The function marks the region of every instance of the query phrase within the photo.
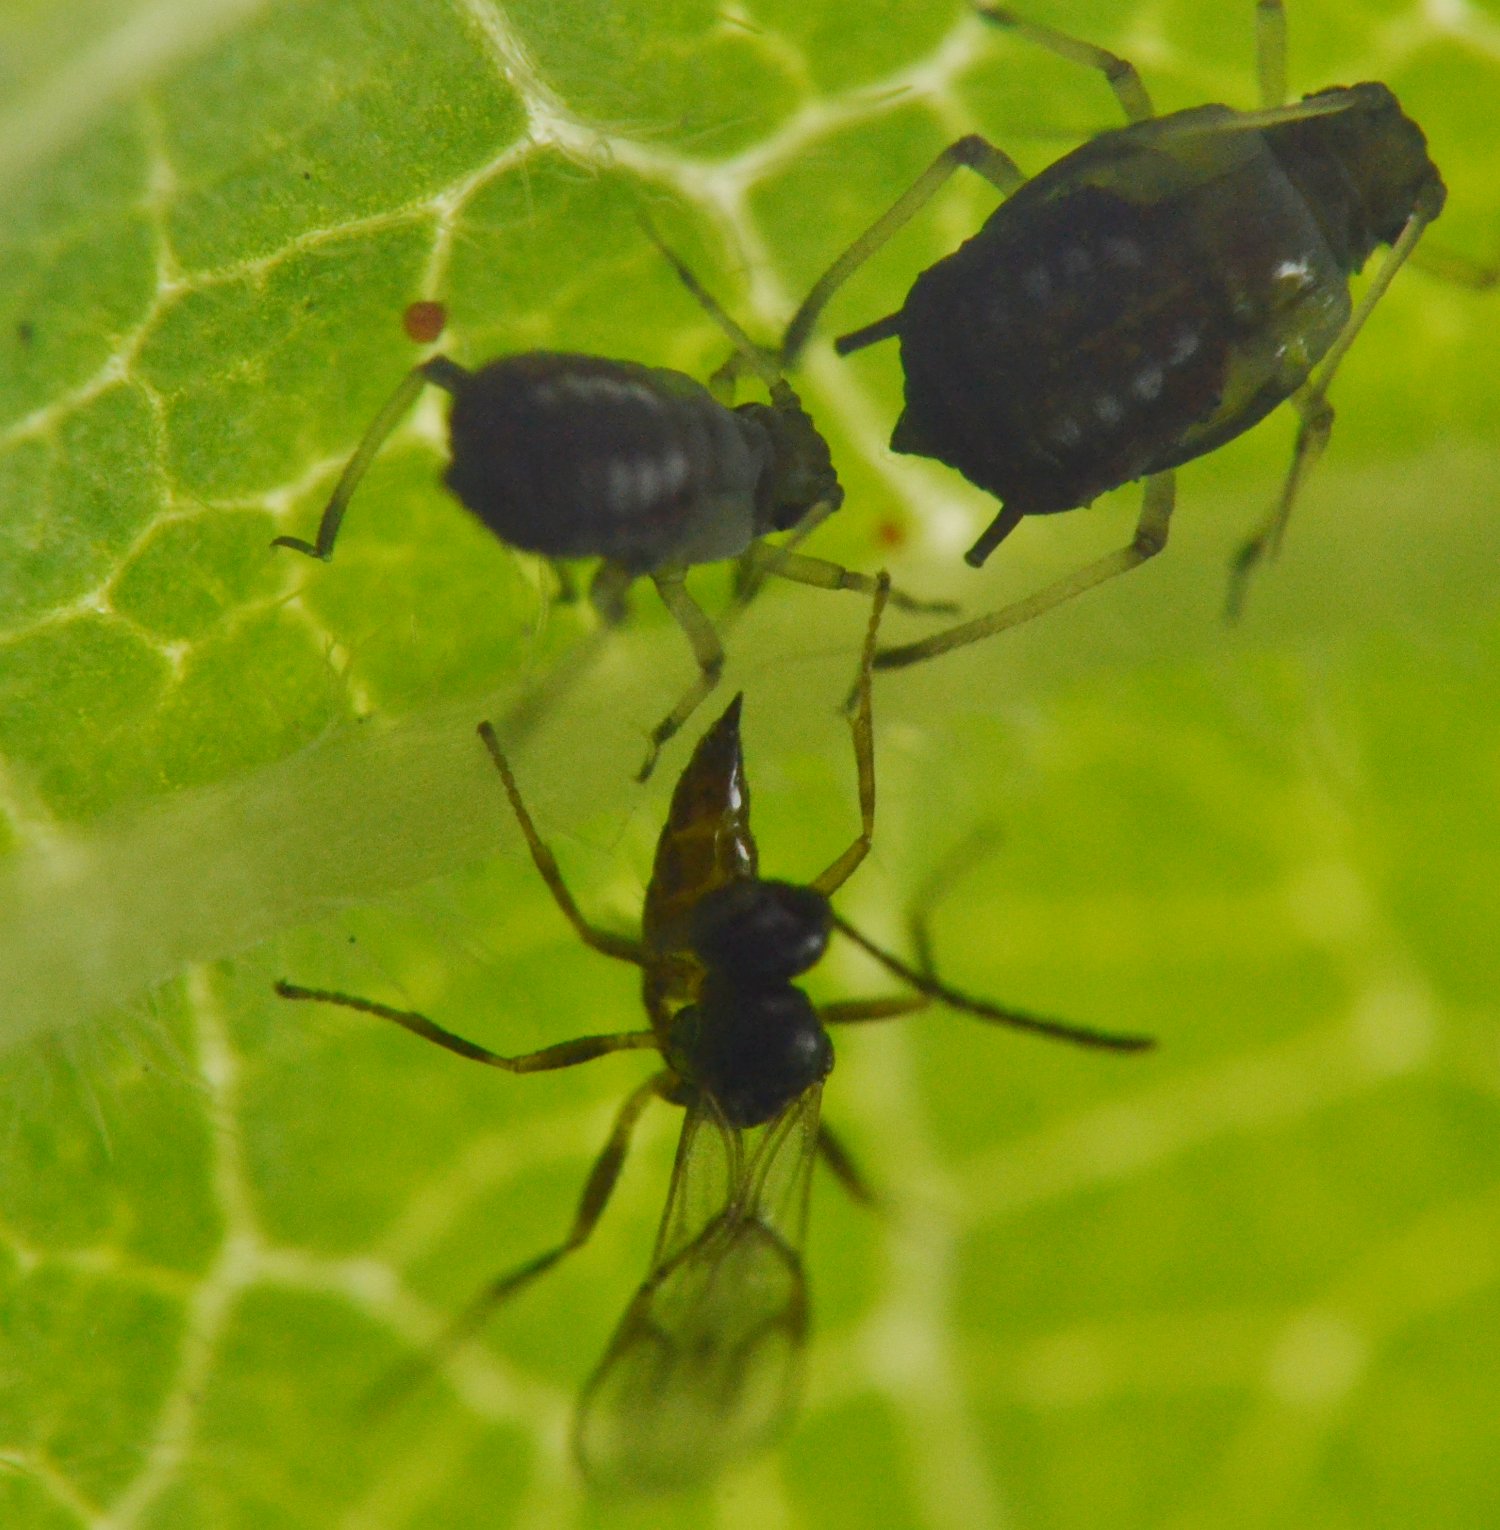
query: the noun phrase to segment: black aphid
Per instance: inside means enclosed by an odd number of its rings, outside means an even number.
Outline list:
[[[905,373],[905,406],[890,441],[895,450],[939,459],[1002,500],[1002,508],[965,556],[977,568],[1024,517],[1073,509],[1126,482],[1145,479],[1144,505],[1130,544],[1008,607],[877,655],[877,669],[918,662],[1016,625],[1144,562],[1165,547],[1174,500],[1174,468],[1225,444],[1289,399],[1302,419],[1290,469],[1275,509],[1235,558],[1228,607],[1237,612],[1252,567],[1278,548],[1301,483],[1328,441],[1333,412],[1326,398],[1336,370],[1369,314],[1444,203],[1445,188],[1421,133],[1383,83],[1328,88],[1285,106],[1285,22],[1281,0],[1257,0],[1260,111],[1209,105],[1158,117],[1134,66],[1101,48],[975,0],[981,18],[1105,76],[1130,125],[1097,136],[1029,180],[1007,155],[976,134],[957,140],[823,275],[793,318],[779,353],[783,367],[795,360],[832,294],[963,165],[988,178],[1007,197],[975,237],[919,276],[900,310],[839,339],[841,354],[896,337]],[[1349,280],[1382,244],[1390,249],[1356,305]]]
[[[368,426],[322,513],[315,542],[281,535],[272,544],[328,561],[351,497],[382,445],[430,383],[450,394],[450,462],[443,481],[458,500],[507,545],[554,559],[598,558],[590,598],[606,626],[622,619],[626,587],[639,576],[649,578],[691,645],[699,670],[698,682],[654,731],[640,778],[648,777],[662,744],[678,730],[717,682],[725,659],[718,632],[685,586],[685,571],[698,564],[742,559],[741,606],[766,574],[824,588],[873,591],[873,579],[764,539],[791,530],[797,541],[842,503],[843,494],[825,441],[788,383],[673,253],[657,241],[679,276],[767,386],[771,400],[730,406],[693,378],[674,370],[578,353],[538,351],[503,357],[472,370],[438,354],[414,367]]]

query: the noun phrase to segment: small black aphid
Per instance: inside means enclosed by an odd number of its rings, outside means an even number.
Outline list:
[[[718,633],[683,583],[687,568],[740,557],[746,563],[743,603],[766,573],[824,588],[873,591],[873,579],[762,539],[794,528],[801,537],[842,503],[843,494],[825,442],[789,385],[674,254],[657,241],[679,276],[769,388],[770,403],[725,404],[695,379],[670,369],[576,353],[539,351],[503,357],[472,371],[439,354],[414,367],[367,428],[323,511],[315,542],[281,535],[272,544],[329,560],[349,501],[376,454],[429,383],[450,394],[450,463],[443,480],[459,501],[508,546],[556,559],[600,558],[590,597],[606,625],[623,617],[625,588],[637,577],[648,577],[688,639],[699,667],[699,681],[655,730],[640,779],[649,775],[662,744],[676,732],[717,682],[725,658]]]
[[[1028,181],[1011,158],[976,134],[956,141],[823,275],[793,318],[779,353],[783,367],[795,360],[831,295],[963,165],[988,178],[1007,197],[973,239],[919,276],[900,310],[839,339],[840,354],[898,337],[905,376],[905,407],[891,439],[894,450],[939,459],[1002,500],[1003,507],[965,556],[977,568],[1025,516],[1080,508],[1108,490],[1144,477],[1144,502],[1132,543],[1012,606],[876,655],[878,669],[916,663],[1028,620],[1156,555],[1167,541],[1176,467],[1229,442],[1289,398],[1303,420],[1277,507],[1235,559],[1228,607],[1237,612],[1251,568],[1277,550],[1301,482],[1327,442],[1334,413],[1325,398],[1336,370],[1368,315],[1445,201],[1444,185],[1419,130],[1383,83],[1332,87],[1285,106],[1285,22],[1281,0],[1257,0],[1260,111],[1209,105],[1158,117],[1133,65],[1098,47],[975,0],[981,18],[1105,76],[1130,125],[1097,136]],[[1357,305],[1350,301],[1349,279],[1381,244],[1391,247]]]
[[[851,1194],[868,1200],[866,1183],[820,1116],[822,1086],[835,1061],[827,1027],[907,1015],[936,1000],[980,1018],[1088,1047],[1137,1052],[1151,1041],[1071,1026],[975,1000],[948,987],[931,972],[925,934],[916,927],[920,962],[915,969],[874,945],[835,912],[830,900],[865,859],[873,838],[875,793],[870,676],[886,579],[881,575],[865,640],[852,725],[862,825],[850,845],[807,885],[761,878],[741,742],[739,696],[703,736],[675,788],[644,900],[638,939],[598,928],[580,911],[530,817],[508,762],[487,723],[480,729],[538,870],[563,914],[589,948],[639,968],[649,1029],[581,1037],[520,1056],[500,1056],[419,1015],[342,993],[277,983],[282,997],[335,1004],[384,1018],[461,1056],[515,1073],[556,1070],[622,1050],[654,1050],[661,1065],[626,1097],[561,1243],[488,1284],[447,1333],[440,1354],[472,1333],[488,1314],[589,1239],[610,1199],[639,1117],[653,1098],[683,1107],[685,1114],[667,1200],[649,1270],[580,1399],[574,1445],[584,1473],[597,1483],[657,1490],[707,1478],[768,1442],[786,1424],[796,1393],[809,1313],[801,1257],[813,1160],[819,1155]],[[816,964],[834,931],[846,936],[909,986],[909,992],[815,1006],[792,980]],[[426,1372],[430,1358],[399,1377],[403,1384]]]

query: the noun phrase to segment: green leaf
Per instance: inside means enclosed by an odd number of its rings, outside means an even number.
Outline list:
[[[1490,342],[1496,299],[1403,271],[1338,378],[1334,439],[1240,627],[1220,624],[1225,564],[1278,488],[1293,430],[1280,416],[1185,473],[1167,555],[1044,622],[876,685],[880,805],[875,849],[841,906],[895,943],[905,906],[978,830],[994,840],[934,911],[939,959],[951,982],[1022,1007],[1161,1037],[1144,1060],[1073,1053],[940,1013],[843,1034],[824,1109],[891,1203],[877,1218],[817,1183],[809,1255],[817,1328],[805,1406],[785,1446],[716,1488],[656,1507],[588,1503],[566,1456],[569,1406],[645,1267],[677,1122],[658,1111],[593,1242],[515,1302],[400,1409],[369,1421],[358,1401],[492,1277],[558,1240],[638,1056],[535,1079],[497,1076],[359,1015],[275,999],[278,976],[409,1005],[503,1052],[640,1023],[633,975],[580,948],[537,880],[473,728],[555,667],[590,627],[583,608],[549,602],[550,575],[495,544],[440,488],[441,410],[429,400],[379,456],[326,567],[268,548],[274,533],[307,535],[354,440],[419,352],[400,327],[408,302],[441,299],[458,360],[544,345],[708,372],[725,344],[639,232],[645,203],[733,313],[769,337],[828,260],[954,135],[981,129],[1033,171],[1116,118],[1102,81],[979,25],[956,4],[404,4],[160,6],[31,0],[0,18],[0,869],[0,1088],[0,1523],[18,1529],[695,1524],[1155,1527],[1486,1525],[1495,1519],[1500,1293],[1495,914],[1500,697],[1493,505],[1500,490],[1500,391]],[[948,471],[885,451],[900,388],[893,355],[836,360],[819,345],[798,375],[850,493],[815,550],[982,612],[1127,540],[1136,492],[1022,528],[981,575],[958,558],[991,508]],[[646,791],[630,785],[643,733],[692,675],[682,639],[644,595],[631,627],[515,755],[520,785],[586,909],[630,929],[680,743]],[[806,878],[846,844],[858,821],[841,697],[868,611],[862,599],[792,588],[769,593],[734,636],[724,697],[739,686],[766,869]],[[1433,243],[1481,259],[1495,242],[1493,4],[1441,16],[1402,0],[1292,0],[1292,88],[1382,77],[1424,126],[1451,193]],[[1253,100],[1251,9],[1038,3],[1029,13],[1134,57],[1160,108]],[[958,180],[835,301],[825,335],[891,311],[916,272],[978,227],[994,194]],[[888,982],[845,953],[818,975],[817,995],[878,993]]]

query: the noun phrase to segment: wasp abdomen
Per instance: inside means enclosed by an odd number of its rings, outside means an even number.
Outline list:
[[[444,480],[455,495],[505,542],[553,557],[606,557],[632,573],[735,556],[755,538],[755,493],[769,454],[763,429],[721,406],[704,387],[681,373],[584,355],[535,352],[500,359],[469,375],[456,391],[450,421],[452,461]]]
[[[660,834],[641,920],[646,945],[661,952],[687,946],[686,920],[707,893],[734,880],[756,876],[759,862],[749,820],[750,802],[740,735],[741,697],[737,696],[726,711],[699,742],[674,791],[666,823]]]

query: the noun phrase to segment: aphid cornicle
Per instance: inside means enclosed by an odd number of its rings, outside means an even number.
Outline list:
[[[639,779],[648,777],[661,748],[717,683],[724,659],[718,632],[684,585],[685,570],[695,565],[740,557],[747,564],[741,606],[764,574],[824,588],[872,591],[871,578],[762,540],[779,531],[807,532],[842,503],[843,494],[826,443],[791,388],[671,251],[656,241],[681,278],[769,388],[770,403],[725,404],[695,379],[671,369],[571,352],[536,351],[503,357],[472,371],[439,354],[414,367],[367,428],[322,513],[315,541],[279,535],[272,544],[329,560],[351,497],[381,446],[429,383],[450,394],[450,462],[443,480],[454,496],[505,544],[554,559],[599,558],[590,597],[606,626],[622,618],[627,585],[648,576],[693,648],[700,679],[655,730]]]
[[[739,697],[703,736],[676,786],[644,900],[639,939],[599,929],[583,916],[529,817],[510,767],[489,725],[480,727],[534,861],[558,906],[588,947],[640,968],[647,1030],[582,1037],[518,1057],[498,1056],[419,1015],[345,994],[278,983],[282,997],[337,1004],[385,1019],[464,1057],[519,1074],[564,1068],[621,1050],[654,1050],[662,1067],[628,1094],[583,1189],[571,1228],[562,1243],[490,1283],[447,1332],[442,1351],[471,1334],[484,1317],[588,1239],[611,1197],[637,1120],[653,1098],[685,1109],[668,1198],[648,1272],[581,1397],[573,1442],[581,1467],[596,1485],[654,1490],[707,1478],[770,1441],[786,1421],[796,1394],[809,1313],[801,1257],[813,1160],[818,1155],[853,1195],[868,1198],[863,1179],[819,1115],[823,1083],[834,1063],[829,1025],[896,1018],[936,1000],[977,1017],[1088,1047],[1137,1052],[1151,1040],[1072,1026],[975,1000],[939,981],[925,959],[916,970],[869,941],[834,911],[829,900],[867,856],[874,829],[875,786],[870,697],[871,662],[886,585],[881,575],[862,657],[853,727],[861,828],[847,848],[807,885],[761,877],[741,742]],[[910,986],[911,992],[815,1006],[793,981],[817,964],[838,931]]]
[[[972,239],[918,277],[900,310],[839,339],[840,354],[898,337],[905,378],[905,406],[890,441],[894,450],[942,460],[1003,501],[1002,508],[965,556],[977,568],[1024,517],[1074,509],[1125,483],[1145,478],[1144,504],[1131,544],[1013,605],[877,655],[878,669],[918,662],[1016,625],[1150,558],[1166,544],[1177,467],[1230,441],[1289,399],[1303,420],[1289,471],[1276,508],[1236,558],[1229,604],[1236,611],[1251,567],[1277,549],[1299,487],[1327,441],[1333,416],[1326,396],[1334,373],[1371,310],[1444,202],[1445,188],[1421,133],[1383,83],[1328,88],[1284,106],[1285,20],[1280,0],[1258,0],[1260,110],[1247,113],[1213,104],[1158,117],[1134,67],[1109,52],[976,0],[979,17],[1105,76],[1130,125],[1100,134],[1029,180],[1008,156],[975,134],[953,144],[819,279],[787,329],[778,360],[789,367],[833,293],[963,165],[987,177],[1006,198]],[[1357,305],[1351,302],[1349,280],[1382,244],[1391,247]]]

